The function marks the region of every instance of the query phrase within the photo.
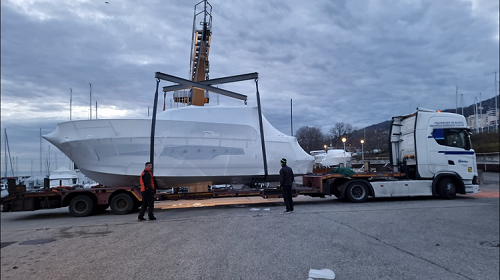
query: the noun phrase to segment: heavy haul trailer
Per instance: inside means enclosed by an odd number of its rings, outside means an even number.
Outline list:
[[[113,213],[118,214],[127,214],[137,209],[142,204],[142,197],[138,187],[127,187],[119,188],[99,187],[81,190],[81,189],[76,190],[68,187],[56,187],[39,191],[27,192],[23,190],[23,186],[15,186],[9,190],[9,195],[2,198],[1,202],[3,207],[2,212],[27,211],[33,211],[41,209],[50,209],[64,207],[68,206],[70,213],[74,216],[81,217],[99,213],[110,207]]]
[[[389,139],[391,172],[385,173],[359,173],[346,177],[339,174],[310,174],[303,177],[304,186],[320,189],[323,194],[332,194],[341,199],[345,199],[354,202],[364,202],[369,197],[426,196],[433,196],[437,195],[447,199],[455,198],[456,194],[478,193],[479,189],[476,157],[471,145],[469,128],[464,117],[457,114],[438,112],[426,109],[418,109],[415,113],[403,116],[393,117]]]
[[[25,186],[15,186],[15,183],[9,187],[9,195],[1,199],[1,203],[3,207],[2,212],[30,211],[68,207],[71,214],[76,217],[82,217],[103,212],[109,207],[113,213],[121,215],[130,213],[139,208],[142,203],[142,196],[138,187],[111,187],[99,186],[88,189],[75,189],[68,187],[55,187],[37,191],[25,191]],[[282,198],[282,190],[278,188],[263,188],[261,189],[227,190],[214,190],[210,192],[198,192],[176,193],[173,194],[161,192],[155,194],[155,200],[202,199],[230,197],[259,196],[265,198]],[[322,189],[313,187],[296,187],[292,195],[296,196],[300,194],[312,196],[319,196],[324,197]]]
[[[75,189],[71,187],[62,186],[49,188],[47,181],[43,190],[27,191],[24,185],[15,185],[15,178],[8,181],[8,186],[9,195],[5,197],[1,198],[2,212],[33,211],[43,209],[51,209],[64,207],[68,207],[70,213],[76,217],[82,217],[101,213],[109,207],[113,213],[121,215],[130,213],[139,208],[142,203],[142,196],[138,186],[128,187],[108,187],[100,185],[89,189]],[[155,194],[155,200],[203,199],[229,197],[256,196],[261,196],[265,198],[277,198],[282,197],[282,190],[271,188],[269,189],[219,190],[214,190],[210,192],[191,192],[170,194],[165,192],[159,192]],[[300,193],[296,192],[292,195],[296,196]]]
[[[142,203],[142,196],[138,187],[110,187],[100,186],[88,189],[74,189],[67,187],[54,187],[46,190],[26,192],[24,186],[15,186],[10,189],[9,195],[1,199],[1,203],[3,207],[2,212],[33,211],[43,209],[51,209],[64,207],[68,207],[71,214],[76,217],[82,217],[103,212],[109,207],[113,213],[121,215],[130,213],[139,208]],[[282,197],[282,191],[279,189],[254,189],[250,190],[226,191],[201,192],[168,194],[169,193],[159,193],[155,194],[155,200],[200,199],[230,197],[255,196],[261,196],[265,198],[277,198]],[[292,195],[297,196],[300,192],[297,191]]]

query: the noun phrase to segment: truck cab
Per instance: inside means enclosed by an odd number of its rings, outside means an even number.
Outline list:
[[[400,172],[406,173],[409,179],[431,179],[437,182],[443,176],[456,179],[456,182],[462,182],[457,189],[457,193],[471,193],[477,186],[477,166],[475,153],[471,146],[470,137],[470,130],[464,116],[451,113],[444,113],[426,109],[418,109],[415,113],[408,115],[393,118],[391,130],[391,165]]]

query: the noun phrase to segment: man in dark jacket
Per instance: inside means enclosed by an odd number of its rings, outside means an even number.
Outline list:
[[[140,182],[141,186],[142,204],[138,218],[139,222],[145,220],[144,215],[147,207],[148,213],[149,220],[156,220],[153,214],[154,204],[154,195],[156,192],[153,174],[152,173],[152,163],[146,161],[145,168],[140,177]]]
[[[290,167],[286,165],[287,161],[284,157],[280,162],[282,167],[280,171],[280,186],[282,187],[283,191],[283,198],[286,206],[286,210],[285,213],[293,213],[294,209],[292,195],[292,185],[294,181],[294,176],[293,171]]]

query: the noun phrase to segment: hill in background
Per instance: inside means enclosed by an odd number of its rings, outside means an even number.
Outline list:
[[[371,140],[369,141],[376,145],[368,145],[368,140],[365,146],[369,149],[379,149],[386,150],[388,146],[387,140],[391,124],[391,119],[380,123],[356,130],[351,134],[351,138],[360,140],[365,138]],[[471,137],[472,144],[475,151],[478,153],[500,152],[499,134],[498,132],[486,131],[482,133],[473,134]],[[481,113],[485,114],[490,109],[495,109],[495,98],[491,98],[480,102],[483,108]],[[462,114],[467,118],[469,116],[474,114],[474,106],[479,106],[478,102],[467,107],[459,108],[457,113]],[[448,112],[455,113],[456,109],[446,109],[442,112]]]
[[[474,115],[474,106],[475,106],[479,107],[479,103],[478,103],[467,106],[469,107],[458,108],[458,110],[454,109],[446,109],[441,111],[446,112],[454,113],[457,111],[458,114],[462,114],[463,110],[463,114],[466,118],[470,116],[470,115]],[[485,114],[490,109],[494,109],[495,107],[495,98],[491,98],[481,102],[482,108],[483,106],[482,113]],[[385,129],[389,130],[390,128],[390,124],[391,120],[388,120],[383,122],[365,127],[364,129]],[[363,130],[363,128],[359,129]]]

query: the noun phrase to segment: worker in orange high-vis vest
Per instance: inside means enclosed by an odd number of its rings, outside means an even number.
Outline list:
[[[139,222],[145,220],[144,215],[147,207],[148,211],[148,216],[149,220],[156,220],[153,214],[154,206],[154,195],[156,192],[153,174],[152,173],[152,163],[146,161],[145,168],[140,177],[141,190],[142,198],[142,204],[138,218]]]

